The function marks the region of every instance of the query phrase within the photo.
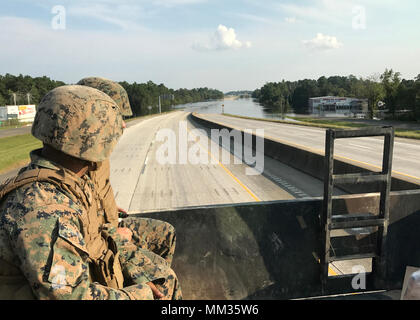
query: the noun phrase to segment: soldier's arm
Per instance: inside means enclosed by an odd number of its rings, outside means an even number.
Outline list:
[[[88,300],[95,299],[102,300],[153,299],[152,289],[145,284],[139,284],[118,290],[90,281],[88,257],[80,230],[76,211],[66,206],[54,204],[37,208],[24,214],[22,218],[16,221],[14,230],[11,234],[11,244],[20,262],[20,269],[28,280],[35,296],[39,299],[70,299],[75,300],[84,299]]]

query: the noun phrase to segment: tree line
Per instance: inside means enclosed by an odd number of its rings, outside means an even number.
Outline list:
[[[162,112],[171,110],[173,106],[216,99],[222,99],[224,96],[222,92],[218,90],[206,88],[186,89],[180,89],[176,90],[167,88],[164,84],[156,84],[151,81],[144,83],[129,83],[125,81],[120,83],[127,91],[133,111],[133,116],[139,116],[158,112],[159,96],[161,103],[161,108]],[[10,74],[0,75],[0,106],[11,105],[33,104],[37,105],[46,93],[55,88],[67,84],[61,81],[52,80],[48,77],[33,77],[26,75],[15,76]]]
[[[46,76],[42,77],[34,77],[20,75],[18,76],[7,74],[5,75],[0,75],[0,106],[10,105],[19,104],[17,105],[32,104],[38,104],[44,95],[51,90],[66,83],[65,82],[52,80]]]
[[[358,78],[353,75],[347,76],[334,76],[328,77],[322,76],[318,80],[308,79],[291,82],[292,81],[271,82],[258,89],[253,92],[252,97],[256,99],[262,104],[281,112],[293,112],[303,114],[308,113],[309,108],[309,98],[323,96],[335,96],[359,98],[368,100],[368,109],[370,118],[374,117],[379,110],[383,110],[389,119],[412,120],[420,120],[420,73],[415,79],[409,80],[401,78],[401,74],[390,69],[386,69],[381,75],[375,75],[364,78]]]
[[[126,82],[119,82],[126,90],[129,96],[130,102],[134,115],[137,116],[158,112],[159,98],[160,97],[161,108],[162,112],[169,111],[174,106],[203,101],[219,99],[223,99],[224,95],[221,91],[215,89],[203,88],[187,89],[183,88],[175,90],[167,88],[165,85],[161,84],[158,85],[149,80],[147,83],[135,83],[130,84]]]

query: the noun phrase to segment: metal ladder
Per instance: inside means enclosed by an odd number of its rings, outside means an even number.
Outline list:
[[[370,127],[365,129],[349,130],[338,130],[328,129],[326,133],[325,154],[325,169],[324,192],[323,207],[321,217],[321,225],[323,228],[323,237],[325,240],[325,246],[320,258],[321,268],[321,277],[323,292],[326,288],[328,278],[329,262],[358,259],[369,258],[373,258],[372,271],[380,279],[384,279],[386,270],[385,267],[385,253],[387,232],[389,223],[389,195],[391,187],[392,162],[394,138],[394,129],[391,127]],[[334,174],[334,145],[335,139],[365,137],[371,137],[373,136],[384,136],[384,144],[382,168],[381,172],[358,173],[344,174]],[[380,191],[379,213],[377,216],[368,213],[364,213],[343,215],[333,215],[332,200],[333,189],[335,184],[366,184],[379,181],[381,186]],[[368,227],[378,227],[376,247],[372,252],[338,256],[332,253],[331,242],[331,230],[337,230],[359,228],[365,228]]]

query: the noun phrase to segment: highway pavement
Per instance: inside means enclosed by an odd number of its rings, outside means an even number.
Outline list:
[[[205,130],[187,118],[188,113],[179,111],[145,120],[127,129],[111,156],[111,181],[118,205],[130,213],[138,213],[196,206],[278,200],[288,200],[308,197],[321,196],[323,191],[323,182],[284,165],[268,157],[264,157],[264,170],[262,174],[247,175],[247,169],[257,171],[244,163],[235,164],[234,156],[230,154],[228,163],[223,161],[221,147],[209,138]],[[172,132],[176,138],[175,146],[176,154],[176,163],[163,163],[159,156],[168,144],[165,132]],[[179,147],[179,142],[184,134],[180,130],[184,125],[190,138],[187,150]],[[201,163],[195,164],[185,160],[193,150],[203,157]],[[342,194],[339,190],[335,194]],[[170,153],[166,152],[165,157]]]
[[[247,175],[247,169],[257,173],[256,169],[242,163],[235,164],[235,156],[229,152],[229,162],[223,161],[223,148],[209,137],[209,132],[192,121],[188,120],[188,113],[180,111],[148,119],[130,126],[125,132],[111,156],[111,181],[118,206],[133,214],[181,208],[222,204],[282,200],[290,200],[298,198],[319,197],[323,195],[323,182],[296,170],[268,157],[264,157],[264,169],[262,174]],[[168,156],[170,152],[161,152],[167,146],[175,144],[177,154],[175,163],[162,163],[162,155]],[[348,264],[338,265],[330,264],[330,275],[336,275],[352,270]],[[190,152],[202,155],[202,160],[207,159],[207,163],[182,162]],[[178,144],[186,134],[179,130],[185,127],[190,139],[187,152]],[[169,132],[173,132],[177,142],[162,139]],[[356,263],[366,265],[367,270],[370,266],[369,261],[360,261]],[[339,190],[334,190],[336,195],[344,193]]]
[[[32,125],[30,124],[20,127],[5,129],[1,129],[0,132],[0,138],[3,138],[15,136],[27,134],[30,134],[31,132]]]
[[[279,141],[311,149],[314,152],[324,154],[325,146],[325,129],[303,126],[238,118],[216,114],[199,114],[206,119],[226,124],[234,128],[243,129],[264,129],[265,136],[269,138],[271,137]],[[362,165],[366,165],[375,171],[379,171],[382,166],[383,137],[367,137],[365,138],[337,139],[335,145],[335,152],[336,158],[346,160],[351,160]],[[420,155],[420,141],[416,140],[400,138],[395,138],[393,160],[393,175],[408,179],[420,184],[420,167],[419,163]]]

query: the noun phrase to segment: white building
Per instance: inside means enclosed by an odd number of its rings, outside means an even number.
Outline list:
[[[363,116],[367,114],[368,110],[368,104],[367,99],[361,99],[344,97],[327,96],[323,97],[315,97],[309,99],[309,113],[320,116],[326,116],[324,117],[333,116],[346,116],[350,117],[355,116]]]

